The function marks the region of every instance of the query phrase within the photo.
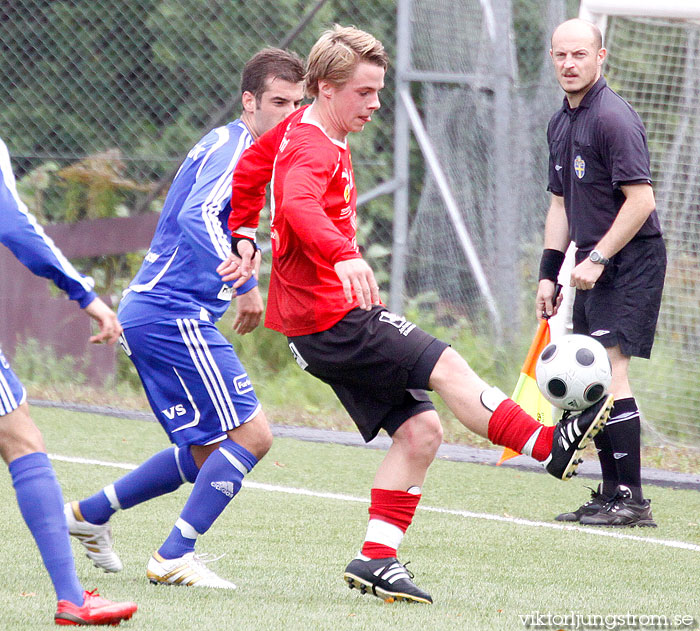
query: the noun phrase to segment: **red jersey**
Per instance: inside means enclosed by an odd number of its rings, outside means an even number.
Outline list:
[[[356,242],[356,191],[348,143],[331,139],[319,125],[310,119],[306,107],[297,111],[263,135],[243,153],[234,171],[232,195],[232,208],[228,225],[233,235],[254,238],[265,196],[265,186],[271,181],[271,212],[272,266],[265,325],[288,336],[304,335],[327,330],[358,305],[356,299],[351,303],[346,301],[342,285],[334,269],[337,262],[361,257]]]

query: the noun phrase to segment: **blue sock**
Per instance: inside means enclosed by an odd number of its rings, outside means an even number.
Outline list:
[[[192,491],[172,531],[159,550],[160,555],[167,559],[178,558],[189,552],[194,551],[197,536],[206,532],[240,489],[244,475],[252,470],[257,461],[254,455],[230,439],[224,439],[218,450],[210,454],[200,470]]]
[[[53,469],[45,453],[37,452],[17,458],[8,465],[21,513],[35,540],[54,586],[58,600],[67,600],[79,606],[84,603],[83,590],[77,576],[63,509],[63,500],[62,493]]]
[[[170,447],[156,454],[132,471],[87,499],[80,501],[80,511],[85,520],[94,524],[105,524],[117,509],[126,509],[155,497],[175,491],[186,481],[194,482],[198,473],[198,469],[191,454],[189,447]]]

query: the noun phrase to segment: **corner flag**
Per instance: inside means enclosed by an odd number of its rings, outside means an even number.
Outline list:
[[[554,424],[552,416],[552,404],[544,398],[537,385],[535,374],[535,365],[540,354],[550,341],[550,331],[548,319],[541,319],[537,330],[520,373],[520,376],[511,398],[525,411],[541,423],[549,426]],[[500,465],[507,460],[521,454],[509,448],[505,448],[497,464]]]

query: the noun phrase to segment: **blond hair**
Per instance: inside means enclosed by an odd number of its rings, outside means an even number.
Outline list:
[[[374,64],[386,70],[388,66],[388,56],[381,42],[372,35],[354,27],[342,27],[336,24],[333,28],[325,31],[311,49],[306,66],[305,89],[308,96],[314,98],[318,96],[318,80],[326,80],[339,87],[343,86],[351,77],[359,63],[364,62]]]

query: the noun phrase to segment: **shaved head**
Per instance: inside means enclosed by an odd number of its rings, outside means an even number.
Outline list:
[[[552,49],[555,41],[558,37],[573,37],[579,39],[584,38],[589,39],[595,51],[600,50],[603,46],[603,38],[601,30],[594,24],[588,21],[576,18],[564,22],[555,29],[552,36]]]
[[[557,79],[567,96],[571,108],[577,107],[585,95],[601,76],[602,68],[607,52],[602,46],[602,34],[599,28],[593,23],[579,19],[573,19],[562,23],[557,27],[552,35],[550,55],[553,61]]]

